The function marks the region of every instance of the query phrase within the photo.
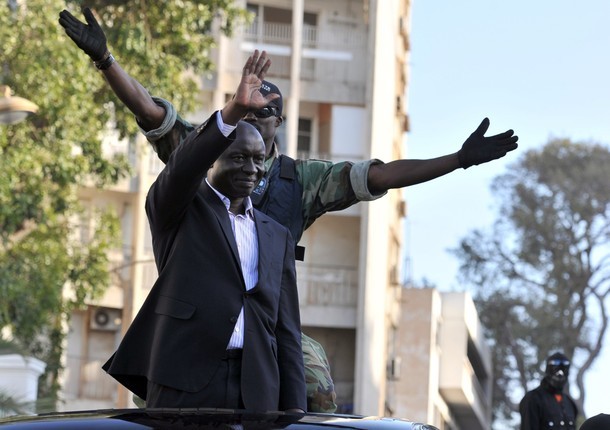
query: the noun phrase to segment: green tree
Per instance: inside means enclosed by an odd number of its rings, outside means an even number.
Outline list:
[[[583,378],[599,355],[609,321],[605,305],[610,289],[610,184],[608,177],[610,153],[606,147],[593,143],[573,142],[563,139],[553,139],[540,149],[527,151],[506,173],[494,179],[492,190],[500,202],[500,215],[489,232],[475,230],[463,239],[454,253],[460,259],[460,278],[474,289],[475,302],[492,344],[494,368],[494,417],[504,419],[514,418],[521,397],[541,381],[543,374],[542,363],[551,352],[562,351],[572,359],[571,391],[582,411],[586,393]]]
[[[106,157],[102,149],[102,137],[108,124],[113,124],[124,138],[137,134],[137,125],[131,114],[116,99],[89,59],[65,34],[58,22],[58,13],[66,7],[79,17],[81,2],[52,0],[0,0],[0,84],[9,85],[17,95],[30,99],[39,106],[38,114],[17,125],[0,125],[0,295],[0,326],[21,349],[47,363],[46,374],[41,378],[40,397],[52,397],[56,394],[66,322],[73,309],[101,295],[110,282],[107,251],[117,245],[119,229],[116,214],[107,210],[94,214],[96,229],[86,244],[74,234],[75,222],[81,215],[77,191],[82,186],[104,187],[129,174],[129,165],[125,156]],[[160,2],[93,0],[87,3],[96,13],[107,34],[109,47],[119,60],[129,64],[130,71],[138,80],[149,84],[152,91],[172,99],[181,111],[190,111],[195,107],[196,83],[184,73],[188,68],[202,74],[213,68],[207,55],[214,44],[213,29],[230,34],[233,23],[247,17],[246,12],[227,0]]]

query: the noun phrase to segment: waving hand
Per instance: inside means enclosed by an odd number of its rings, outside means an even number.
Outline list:
[[[83,23],[66,10],[59,13],[59,22],[65,30],[66,34],[74,41],[76,45],[88,55],[94,61],[98,61],[103,60],[107,53],[107,39],[102,29],[95,18],[92,12],[89,8],[85,8],[83,11],[87,24]]]

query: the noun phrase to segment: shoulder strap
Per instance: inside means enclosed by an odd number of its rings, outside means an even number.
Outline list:
[[[295,160],[283,154],[279,156],[280,162],[280,177],[284,179],[288,179],[293,180],[296,178],[296,165]]]
[[[296,179],[296,164],[295,160],[288,156],[282,154],[279,156],[280,168],[280,177],[283,179],[291,180],[291,181]],[[305,247],[296,244],[295,249],[295,259],[299,261],[304,261]]]

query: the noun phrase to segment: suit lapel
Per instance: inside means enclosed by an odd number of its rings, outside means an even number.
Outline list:
[[[261,217],[259,212],[255,210],[254,217],[257,230],[259,255],[258,267],[259,273],[259,285],[266,285],[267,283],[263,277],[268,276],[270,271],[268,270],[273,259],[272,257],[275,251],[275,244],[274,244],[272,231],[268,219],[260,219]]]
[[[221,229],[231,249],[232,254],[241,274],[241,265],[235,237],[227,210],[224,204],[212,189],[211,189],[204,180],[201,187],[207,201],[215,214]]]

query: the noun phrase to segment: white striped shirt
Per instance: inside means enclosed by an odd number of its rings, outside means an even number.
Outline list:
[[[254,288],[258,281],[258,243],[256,227],[254,220],[253,209],[252,203],[250,197],[244,198],[245,214],[234,214],[229,210],[230,206],[230,200],[208,183],[211,188],[221,199],[227,209],[238,249],[239,256],[242,272],[247,290]],[[226,349],[243,348],[244,324],[243,306]]]

